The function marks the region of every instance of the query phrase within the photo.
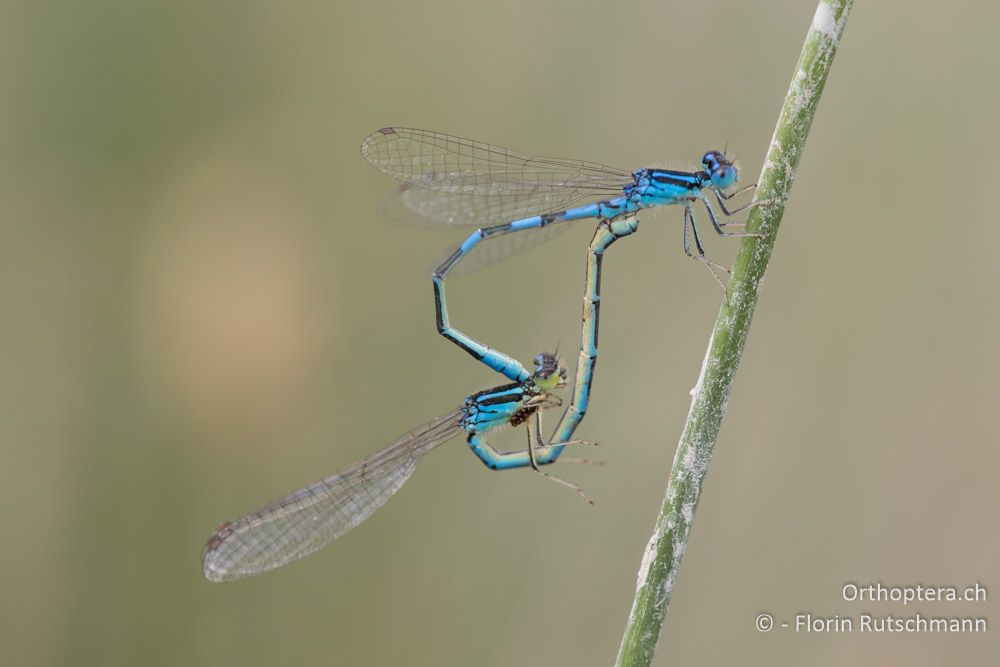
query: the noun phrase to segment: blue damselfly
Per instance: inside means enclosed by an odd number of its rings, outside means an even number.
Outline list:
[[[453,410],[405,434],[389,445],[359,462],[238,519],[222,523],[203,550],[203,569],[205,577],[212,581],[233,580],[265,572],[306,556],[334,541],[365,520],[399,490],[413,472],[419,459],[438,446],[462,433],[466,433],[468,444],[480,459],[491,469],[535,468],[550,456],[554,445],[546,444],[540,436],[542,410],[561,405],[561,400],[551,392],[565,385],[566,372],[555,355],[543,353],[535,357],[535,372],[525,380],[474,393]],[[528,449],[502,453],[487,442],[485,435],[502,427],[523,425],[528,429]],[[586,497],[578,487],[540,471],[543,476],[572,488]],[[570,441],[557,444],[561,448],[568,444],[595,444],[582,441]]]
[[[530,373],[514,358],[479,342],[451,325],[446,301],[445,281],[458,267],[475,268],[547,238],[569,227],[568,222],[594,218],[598,225],[588,251],[581,343],[573,398],[550,441],[559,443],[571,437],[587,410],[597,352],[602,255],[613,241],[636,232],[638,210],[678,204],[684,208],[683,249],[688,256],[705,263],[725,291],[717,270],[729,270],[706,258],[691,205],[701,202],[716,232],[722,236],[747,236],[741,232],[728,232],[725,227],[742,227],[742,223],[720,222],[707,195],[712,195],[726,218],[750,207],[752,203],[729,210],[725,202],[756,187],[752,185],[728,192],[739,181],[739,169],[722,151],[710,150],[701,157],[702,170],[686,171],[652,168],[628,171],[593,162],[531,155],[481,142],[424,130],[386,127],[375,132],[362,142],[361,153],[373,166],[402,182],[397,203],[387,210],[389,217],[409,221],[478,227],[433,273],[437,329],[442,335],[481,362],[514,381],[523,381]],[[556,446],[542,463],[552,463],[562,451]],[[469,254],[479,246],[478,258]]]

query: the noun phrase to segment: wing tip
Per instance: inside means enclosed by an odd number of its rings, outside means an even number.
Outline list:
[[[232,578],[231,573],[218,562],[218,550],[235,530],[234,522],[227,521],[221,524],[205,545],[202,554],[203,573],[206,579],[212,582],[220,582]]]
[[[226,581],[228,578],[226,572],[215,568],[212,564],[205,562],[203,565],[203,574],[206,580],[213,583],[218,583]]]
[[[396,129],[391,127],[384,127],[373,132],[363,140],[360,147],[362,156],[370,163],[381,171],[385,172],[385,168],[380,164],[384,158],[384,155],[380,158],[378,154],[381,149],[379,147],[384,141],[391,142],[398,134]]]

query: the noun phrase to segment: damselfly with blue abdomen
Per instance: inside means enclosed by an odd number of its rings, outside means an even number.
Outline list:
[[[390,217],[452,225],[473,225],[479,227],[432,273],[438,332],[483,363],[512,380],[521,382],[530,375],[516,359],[477,341],[451,325],[446,302],[445,280],[456,268],[480,266],[567,229],[571,220],[595,219],[599,224],[589,248],[581,344],[573,399],[551,440],[557,442],[570,438],[586,411],[597,352],[601,272],[604,250],[617,239],[637,231],[637,212],[643,209],[677,204],[684,207],[683,249],[688,256],[705,263],[725,291],[717,270],[729,271],[706,257],[691,205],[701,202],[717,234],[724,236],[747,236],[724,229],[742,227],[742,223],[721,222],[707,196],[711,193],[726,218],[749,208],[752,203],[729,210],[725,202],[756,187],[752,185],[731,191],[740,178],[738,168],[722,151],[710,150],[701,157],[702,170],[692,171],[644,168],[632,172],[593,162],[531,155],[493,145],[434,132],[405,128],[382,128],[363,141],[361,153],[373,166],[404,183],[399,190],[399,204],[390,213]],[[562,449],[555,447],[546,463],[554,461]],[[479,246],[478,262],[470,253]]]
[[[203,553],[204,576],[212,581],[227,581],[251,576],[279,567],[308,555],[334,541],[365,520],[399,490],[415,469],[418,460],[433,449],[464,432],[470,448],[490,469],[533,468],[548,460],[555,445],[545,443],[540,436],[542,410],[561,405],[561,400],[551,392],[565,385],[566,372],[555,355],[543,353],[535,357],[535,372],[525,380],[482,391],[468,397],[462,405],[404,435],[388,446],[355,464],[238,519],[223,523],[205,546]],[[484,437],[504,426],[522,426],[528,427],[528,450],[509,452],[498,451]],[[570,487],[587,498],[578,487],[540,471],[543,476]],[[570,444],[595,444],[584,441],[557,442],[559,449]]]

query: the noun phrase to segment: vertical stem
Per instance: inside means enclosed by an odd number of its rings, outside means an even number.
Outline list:
[[[815,13],[785,99],[758,183],[756,200],[765,203],[751,211],[746,230],[762,235],[758,238],[745,238],[740,246],[726,300],[720,309],[673,463],[663,504],[641,561],[635,596],[616,664],[630,667],[651,664],[687,542],[697,504],[731,391],[783,211],[814,114],[854,0],[821,0]]]

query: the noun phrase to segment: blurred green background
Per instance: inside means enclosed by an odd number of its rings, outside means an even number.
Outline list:
[[[646,215],[638,236],[614,246],[606,260],[601,354],[592,409],[578,434],[601,442],[609,468],[561,465],[556,473],[584,485],[597,507],[527,472],[490,473],[458,441],[432,454],[405,489],[374,518],[332,548],[278,572],[234,584],[212,585],[201,578],[199,551],[215,525],[357,459],[498,379],[434,333],[429,266],[465,234],[394,227],[377,218],[376,201],[392,185],[357,154],[362,137],[387,124],[426,127],[528,150],[634,167],[674,160],[683,166],[727,142],[752,181],[758,171],[815,3],[616,2],[20,2],[0,4],[0,294],[2,298],[0,652],[5,665],[607,665],[616,655],[635,580],[720,298],[712,276],[682,255],[680,211]],[[996,33],[1000,8],[992,2],[859,2],[848,25],[795,185],[661,642],[657,664],[996,665],[997,635],[844,635],[754,631],[755,614],[941,614],[998,619],[996,602],[958,605],[850,604],[839,597],[843,583],[996,585],[1000,553],[996,438],[998,281]],[[575,355],[588,223],[553,242],[450,285],[454,322],[524,361],[557,343]],[[729,263],[737,244],[710,238],[712,256]],[[518,448],[523,435],[511,432],[497,444]]]

